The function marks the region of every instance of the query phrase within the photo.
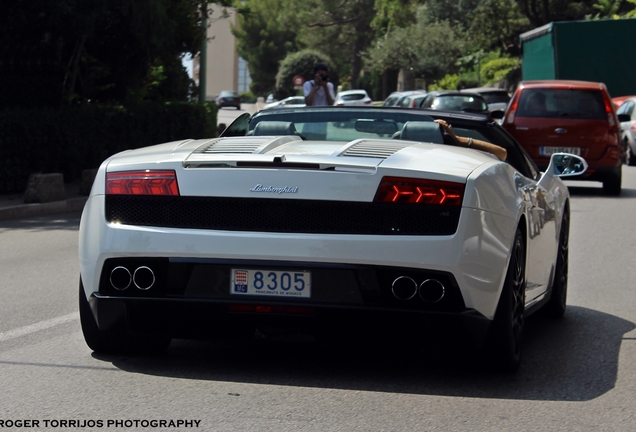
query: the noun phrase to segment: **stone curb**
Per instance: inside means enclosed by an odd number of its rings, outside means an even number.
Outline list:
[[[62,201],[58,201],[46,203],[22,204],[1,208],[0,209],[0,221],[27,218],[61,213],[80,212],[82,211],[87,200],[87,197],[79,197],[77,198],[72,198]]]

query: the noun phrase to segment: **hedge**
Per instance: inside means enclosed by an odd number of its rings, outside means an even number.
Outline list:
[[[120,151],[189,138],[207,138],[216,136],[217,108],[213,102],[205,103],[177,103],[145,105],[130,107],[91,105],[72,106],[59,108],[7,109],[0,111],[0,194],[20,193],[25,190],[29,175],[33,173],[63,173],[65,183],[79,179],[83,170],[97,168],[104,159]]]

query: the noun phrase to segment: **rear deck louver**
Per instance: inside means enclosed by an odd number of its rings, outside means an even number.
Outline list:
[[[369,141],[363,140],[348,148],[341,156],[361,157],[378,158],[386,159],[397,152],[413,144],[411,144],[396,142],[398,143],[391,143],[387,144],[386,142],[380,143],[376,141]]]
[[[238,153],[244,154],[247,153],[254,153],[263,143],[263,139],[256,139],[245,137],[245,139],[237,139],[229,140],[217,139],[207,142],[196,150],[194,153],[205,154]]]

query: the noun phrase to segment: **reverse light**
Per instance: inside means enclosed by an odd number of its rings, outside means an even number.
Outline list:
[[[376,193],[374,202],[399,203],[422,204],[454,206],[460,206],[463,200],[464,184],[458,183],[440,181],[391,177],[384,177]]]
[[[107,173],[106,180],[106,194],[115,195],[152,195],[179,196],[179,190],[175,171],[170,170],[158,171],[145,170],[143,171],[134,171]]]

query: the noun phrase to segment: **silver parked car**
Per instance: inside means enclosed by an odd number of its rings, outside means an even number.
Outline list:
[[[616,111],[620,122],[621,130],[621,139],[625,146],[625,164],[632,166],[636,165],[636,97],[632,97],[622,102],[622,103]]]
[[[363,106],[372,104],[372,100],[364,89],[356,89],[350,90],[340,91],[336,96],[334,103],[335,106]]]

